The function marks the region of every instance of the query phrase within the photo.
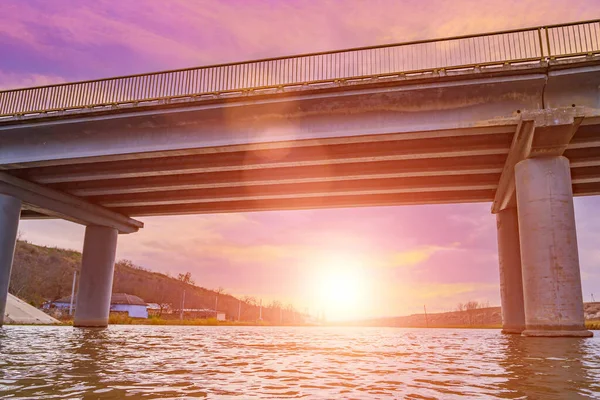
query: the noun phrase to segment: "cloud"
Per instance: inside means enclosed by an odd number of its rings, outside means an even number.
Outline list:
[[[66,80],[62,77],[54,75],[39,74],[33,73],[6,72],[0,70],[0,90],[4,90],[27,87],[41,86],[66,82]]]
[[[449,246],[438,246],[432,245],[420,247],[418,248],[400,252],[393,254],[390,258],[390,265],[394,267],[413,266],[420,264],[430,259],[432,255],[439,252],[461,250],[457,247],[461,244],[456,242]]]

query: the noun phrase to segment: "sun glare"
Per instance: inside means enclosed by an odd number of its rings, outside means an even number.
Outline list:
[[[350,320],[368,317],[366,313],[369,300],[367,295],[368,277],[361,262],[349,256],[327,256],[315,264],[314,279],[311,285],[314,291],[314,307],[319,314],[324,313],[327,320],[332,321]]]

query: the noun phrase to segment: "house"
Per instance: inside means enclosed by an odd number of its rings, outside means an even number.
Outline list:
[[[173,313],[173,309],[172,304],[168,303],[148,303],[147,305],[148,315],[151,316],[159,316],[171,314]]]
[[[148,318],[148,314],[147,305],[144,300],[137,296],[124,293],[112,293],[111,300],[110,312],[126,312],[130,318]],[[45,309],[49,309],[54,308],[67,311],[69,310],[71,299],[71,295],[52,302],[48,302],[42,307]],[[74,303],[74,309],[76,309],[76,303]]]
[[[111,299],[111,303],[110,312],[127,312],[129,317],[136,318],[148,318],[147,305],[144,300],[139,297],[132,295],[124,293],[113,293]]]

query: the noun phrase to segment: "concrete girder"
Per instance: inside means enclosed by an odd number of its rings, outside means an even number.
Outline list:
[[[549,70],[546,87],[544,93],[544,103],[545,108],[578,107],[586,107],[594,109],[600,109],[600,66],[596,65],[591,65],[579,67],[569,67],[564,64],[562,68]]]
[[[132,216],[151,216],[185,214],[199,214],[237,212],[244,212],[330,208],[366,207],[410,205],[488,202],[493,198],[494,189],[482,189],[480,190],[415,193],[393,193],[362,195],[329,195],[325,196],[285,199],[245,200],[225,201],[214,203],[198,203],[115,208],[115,211],[122,212]]]
[[[574,108],[545,110],[524,113],[515,133],[492,206],[492,213],[496,213],[510,206],[516,207],[514,168],[519,162],[528,158],[550,156],[561,156],[565,151],[583,119],[583,115]]]
[[[25,169],[12,172],[25,179],[45,184],[51,183],[146,177],[153,176],[191,174],[244,170],[253,170],[279,168],[293,168],[324,165],[365,163],[385,161],[419,160],[458,157],[490,156],[507,154],[513,132],[505,131],[492,134],[420,139],[380,141],[360,143],[328,145],[278,150],[259,150],[242,152],[209,154],[204,155],[163,157],[155,159],[147,159]]]
[[[542,107],[542,95],[546,79],[546,74],[525,74],[521,75],[364,89],[354,88],[342,91],[289,96],[284,98],[267,98],[260,101],[249,99],[243,102],[188,106],[184,107],[76,118],[0,126],[0,147],[7,150],[0,155],[0,163],[5,169],[34,165],[42,166],[73,163],[74,159],[93,157],[98,161],[131,159],[142,153],[172,151],[185,152],[207,147],[260,144],[270,142],[444,130],[481,127],[483,121],[506,125],[508,120],[514,120],[516,110],[537,109]]]
[[[57,190],[64,191],[80,196],[93,196],[132,193],[143,193],[176,190],[187,190],[282,184],[392,178],[442,177],[448,176],[500,174],[506,157],[502,154],[494,155],[451,158],[405,160],[308,166],[300,167],[284,167],[265,169],[225,171],[189,174],[83,181],[58,183],[48,185]]]
[[[111,227],[122,233],[132,233],[143,227],[143,223],[97,205],[85,201],[77,197],[64,193],[15,177],[4,172],[0,172],[0,193],[18,198],[26,205],[28,209],[38,211],[42,213],[61,218],[85,225],[97,225]]]
[[[494,190],[500,174],[480,174],[476,175],[467,175],[436,177],[390,178],[299,183],[210,188],[187,190],[178,190],[144,193],[133,193],[87,197],[88,201],[108,207],[126,207],[171,204],[209,203],[228,201],[246,200],[289,199],[309,197],[321,197],[333,195],[357,195],[395,193],[421,193],[455,191],[466,191],[488,189]]]

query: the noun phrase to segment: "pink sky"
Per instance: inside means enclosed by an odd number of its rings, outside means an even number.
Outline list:
[[[0,64],[0,89],[194,66],[265,57],[507,29],[597,18],[600,14],[599,0],[556,0],[448,1],[444,0],[366,1],[140,1],[134,0],[84,2],[76,0],[35,1],[5,0],[0,6]],[[499,291],[495,223],[489,204],[425,206],[274,212],[184,217],[143,218],[146,226],[140,233],[119,237],[118,258],[126,258],[149,269],[173,274],[190,271],[198,284],[211,288],[222,286],[233,295],[254,295],[268,300],[279,299],[315,311],[311,292],[317,268],[332,256],[359,260],[367,272],[364,283],[369,297],[367,311],[375,315],[394,315],[421,311],[425,303],[430,311],[454,308],[457,303],[473,299],[499,305]],[[600,285],[600,216],[595,212],[600,204],[596,197],[575,199],[584,295],[586,302]],[[28,221],[20,224],[24,238],[34,243],[82,250],[83,227],[62,221]]]

